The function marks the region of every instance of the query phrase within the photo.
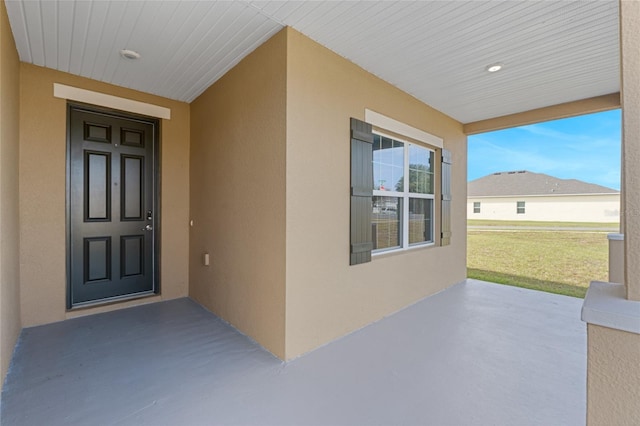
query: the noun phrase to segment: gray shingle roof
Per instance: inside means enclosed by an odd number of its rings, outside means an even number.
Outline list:
[[[496,173],[479,178],[468,183],[468,197],[497,196],[553,195],[576,194],[616,194],[620,192],[617,190],[594,184],[574,179],[561,179],[544,174],[525,171],[512,171]]]

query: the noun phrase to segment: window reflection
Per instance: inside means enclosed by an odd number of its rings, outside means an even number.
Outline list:
[[[404,161],[404,143],[385,137],[378,135],[374,135],[373,154],[374,190],[399,191],[403,191]]]
[[[372,232],[374,243],[374,252],[380,252],[413,246],[422,245],[434,242],[433,229],[433,214],[435,190],[434,172],[435,152],[429,148],[409,142],[403,142],[374,133],[373,154],[373,172],[374,186],[372,202]]]
[[[431,221],[432,213],[432,206],[433,200],[429,199],[425,199],[409,198],[409,244],[412,244],[433,241]]]
[[[383,249],[396,248],[400,247],[401,235],[401,231],[400,218],[402,214],[401,209],[401,199],[396,197],[391,197],[373,196],[372,232],[374,245],[374,249]]]
[[[433,151],[428,150],[418,146],[410,145],[409,148],[409,192],[413,193],[432,194],[434,193],[434,187],[433,183],[434,179],[434,172],[433,167],[434,155]]]

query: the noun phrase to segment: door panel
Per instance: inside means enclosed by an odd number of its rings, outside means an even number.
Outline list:
[[[143,274],[144,272],[144,257],[145,239],[144,235],[138,235],[136,236],[125,236],[121,237],[121,278],[126,277],[130,277]]]
[[[111,211],[110,207],[111,193],[111,178],[110,174],[111,168],[111,154],[104,152],[84,151],[85,181],[84,191],[85,217],[85,221],[109,221]]]
[[[121,216],[122,220],[143,220],[142,214],[144,203],[144,157],[123,155],[121,157],[121,175],[122,207]]]
[[[80,107],[71,106],[69,110],[69,183],[68,187],[69,251],[69,307],[120,297],[157,292],[156,193],[155,173],[157,137],[157,122],[90,110]]]
[[[111,277],[111,237],[95,237],[93,238],[84,238],[84,250],[83,254],[84,264],[84,283],[92,283],[90,282],[109,280]]]

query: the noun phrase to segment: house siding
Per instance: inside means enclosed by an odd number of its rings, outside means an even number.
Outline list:
[[[466,269],[465,203],[466,199],[466,139],[460,123],[433,109],[332,52],[292,29],[288,29],[287,82],[286,206],[286,358],[293,358],[465,279]],[[452,237],[450,246],[422,248],[404,252],[374,257],[370,263],[349,266],[350,155],[349,117],[363,120],[367,108],[444,139],[444,147],[452,152]]]
[[[19,274],[19,190],[18,173],[19,151],[19,60],[10,28],[4,2],[0,2],[0,387],[7,372],[15,344],[21,329]]]
[[[161,120],[161,138],[160,143],[161,167],[160,190],[161,194],[160,277],[161,295],[154,298],[140,299],[132,304],[187,296],[188,269],[189,105],[159,97],[32,65],[20,63],[20,170],[19,174],[20,196],[20,280],[22,320],[25,327],[63,320],[70,317],[129,306],[133,303],[121,303],[105,307],[66,312],[66,189],[67,101],[53,96],[53,82],[171,108],[171,120]]]
[[[603,195],[527,196],[505,197],[470,197],[467,201],[467,214],[469,219],[527,221],[551,221],[612,223],[620,221],[620,194],[605,194]],[[525,201],[525,214],[518,214],[516,208],[518,201]],[[474,213],[473,202],[480,202],[480,213]]]

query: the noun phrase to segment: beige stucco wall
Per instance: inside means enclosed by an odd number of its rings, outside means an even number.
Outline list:
[[[286,358],[293,358],[462,280],[466,278],[466,140],[461,124],[372,75],[293,30],[288,29],[287,77],[286,216]],[[350,179],[350,116],[364,121],[365,107],[444,139],[445,147],[453,152],[453,233],[451,246],[423,248],[392,255],[375,257],[372,262],[349,267]]]
[[[79,313],[66,313],[66,289],[65,246],[66,142],[67,104],[65,100],[53,97],[53,82],[171,108],[171,119],[161,121],[161,236],[160,276],[161,296],[152,300],[168,299],[186,296],[188,292],[188,250],[189,172],[189,108],[188,104],[134,91],[52,70],[22,63],[20,67],[20,235],[21,241],[20,254],[21,302],[23,326],[31,326],[61,320]],[[78,312],[85,314],[130,305],[130,304],[114,304],[107,308],[82,310]],[[135,303],[145,303],[150,299],[142,299]]]
[[[605,195],[548,196],[496,197],[469,197],[467,203],[467,214],[469,219],[537,221],[593,222],[610,223],[617,223],[620,219],[620,194],[615,194]],[[517,201],[525,201],[525,214],[517,214]],[[473,202],[481,202],[481,213],[473,213]]]
[[[588,362],[587,385],[588,400],[587,413],[587,424],[591,426],[626,425],[640,425],[640,335],[595,325],[588,323]]]
[[[625,236],[625,280],[628,298],[632,300],[640,301],[640,264],[637,260],[640,253],[640,194],[636,188],[640,188],[640,137],[640,1],[620,1],[620,13],[622,75],[622,121],[623,125],[622,138],[622,176],[624,213],[623,232]]]
[[[640,250],[640,195],[636,189],[640,184],[640,135],[640,30],[640,1],[620,1],[621,58],[622,89],[621,93],[622,115],[622,232],[624,236],[624,261],[616,263],[623,266],[627,298],[637,305],[640,300],[640,264],[637,260]],[[587,415],[587,424],[591,426],[610,425],[640,425],[640,334],[588,324]],[[623,304],[609,305],[612,314],[617,314],[616,307]],[[615,241],[617,252],[620,253],[619,242]]]
[[[20,310],[19,265],[18,253],[19,249],[18,175],[19,139],[19,62],[8,20],[4,2],[0,2],[0,387],[1,387],[10,362],[14,346],[21,329]]]
[[[190,282],[190,296],[253,338],[277,356],[284,357],[285,273],[285,213],[286,69],[286,32],[280,32],[248,56],[191,104],[191,210],[194,223],[191,229]],[[210,266],[203,266],[202,257],[205,252],[210,253]]]
[[[608,256],[609,260],[608,277],[609,282],[614,283],[624,283],[624,234],[612,234],[614,233],[608,235]]]

